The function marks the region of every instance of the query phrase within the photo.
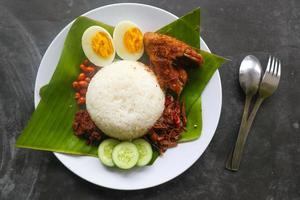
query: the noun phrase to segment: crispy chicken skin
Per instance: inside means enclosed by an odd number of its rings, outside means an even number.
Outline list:
[[[144,35],[144,46],[147,53],[150,59],[150,63],[158,79],[160,85],[162,89],[166,90],[170,90],[174,92],[179,96],[183,88],[187,81],[188,76],[184,68],[187,67],[198,67],[202,64],[203,60],[202,56],[196,52],[193,48],[183,42],[176,39],[172,37],[166,35],[150,32],[146,32]]]

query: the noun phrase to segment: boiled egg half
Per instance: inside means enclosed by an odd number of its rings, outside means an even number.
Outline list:
[[[139,59],[143,54],[144,50],[143,39],[143,34],[140,28],[134,23],[130,21],[120,21],[115,27],[113,34],[113,39],[116,49],[116,51],[119,57],[126,60],[131,60],[135,61]]]
[[[90,61],[91,62],[97,66],[105,66],[109,64],[114,60],[115,56],[115,47],[112,38],[107,30],[99,26],[92,26],[88,28],[87,28],[83,34],[82,37],[82,48],[86,56]]]

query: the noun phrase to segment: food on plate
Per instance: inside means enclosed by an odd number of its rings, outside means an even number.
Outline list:
[[[134,61],[123,60],[115,62],[99,70],[91,80],[87,90],[86,99],[86,108],[92,119],[98,128],[108,136],[122,140],[134,139],[145,135],[160,117],[164,109],[165,96],[158,83],[156,77],[150,68],[142,63]]]
[[[95,124],[92,120],[89,114],[86,110],[78,110],[80,111],[76,112],[74,120],[72,127],[75,135],[86,140],[86,142],[88,145],[93,144],[98,144],[103,137],[103,133],[102,132]]]
[[[99,26],[91,26],[85,30],[82,36],[82,48],[84,52],[84,53],[89,60],[90,61],[97,66],[105,66],[109,64],[114,60],[115,56],[115,47],[111,36],[107,30]]]
[[[187,119],[185,111],[185,104],[180,102],[179,100],[168,94],[165,101],[165,108],[162,115],[159,119],[150,130],[148,135],[146,136],[151,143],[157,151],[161,154],[165,152],[168,148],[175,147],[177,144],[183,131],[185,130],[187,123]]]
[[[180,94],[187,81],[188,77],[187,73],[183,67],[199,67],[203,62],[202,56],[198,53],[191,47],[185,43],[174,38],[169,36],[157,33],[152,32],[148,32],[144,34],[144,40],[145,50],[149,56],[151,65],[154,71],[158,78],[159,83],[162,88],[166,90],[170,89],[178,95]]]
[[[136,146],[138,150],[139,154],[139,158],[137,164],[137,166],[144,166],[148,164],[151,160],[152,159],[153,151],[151,145],[145,140],[140,138],[138,139],[133,140],[133,142]]]
[[[78,76],[76,80],[72,83],[72,86],[75,90],[75,98],[78,105],[84,105],[85,103],[85,97],[87,90],[88,85],[92,77],[93,77],[97,70],[95,66],[86,59],[85,59],[83,63],[81,64],[80,65],[81,72]]]
[[[135,144],[134,144],[130,142],[126,141],[118,144],[114,147],[112,153],[112,157],[114,164],[118,167],[122,169],[129,169],[135,166],[137,163],[139,159],[139,153],[137,148]]]
[[[98,156],[101,162],[105,165],[109,167],[117,166],[122,169],[129,169],[135,166],[139,166],[140,167],[149,164],[152,159],[153,152],[150,144],[145,140],[140,138],[136,139],[131,142],[129,141],[121,142],[118,140],[110,138],[102,141],[98,148]]]
[[[143,34],[140,28],[134,23],[130,21],[120,21],[115,27],[113,34],[113,39],[116,49],[117,55],[123,59],[129,60],[133,60],[135,61],[142,57],[142,56],[144,52],[143,39]]]
[[[77,136],[85,138],[88,144],[96,144],[101,140],[103,135],[121,140],[128,140],[136,139],[135,143],[137,145],[141,155],[137,165],[142,166],[147,164],[151,159],[149,155],[152,155],[152,146],[161,154],[165,152],[168,148],[175,147],[187,124],[187,120],[184,102],[180,102],[179,97],[188,79],[186,67],[199,67],[203,62],[203,57],[191,47],[185,43],[167,35],[149,32],[145,33],[144,37],[135,37],[136,32],[137,26],[129,21],[122,21],[116,27],[114,31],[114,42],[118,53],[125,53],[119,50],[129,48],[137,49],[141,46],[136,43],[140,42],[144,42],[145,48],[150,60],[150,67],[139,62],[127,60],[114,62],[99,70],[96,74],[92,72],[91,80],[85,84],[85,89],[86,96],[80,97],[78,101],[80,105],[86,105],[87,112],[82,111],[78,111],[73,124],[73,128]],[[148,146],[144,139],[137,139],[143,137],[152,144]],[[84,104],[81,104],[80,98],[85,98]],[[77,79],[85,78],[81,73]],[[80,120],[79,116],[84,116],[84,119]],[[128,38],[125,34],[131,34]]]
[[[102,142],[101,143],[98,148],[98,156],[101,162],[105,165],[109,167],[111,167],[115,166],[115,165],[112,158],[112,152],[115,146],[120,143],[118,140],[110,138],[111,139],[107,139]]]

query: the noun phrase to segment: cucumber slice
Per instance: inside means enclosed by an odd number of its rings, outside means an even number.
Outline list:
[[[118,140],[114,139],[106,139],[99,145],[98,150],[98,156],[101,162],[105,165],[111,167],[115,166],[114,165],[112,158],[112,152],[115,146],[120,143]]]
[[[113,161],[116,166],[122,169],[129,169],[133,167],[137,164],[139,157],[137,146],[130,142],[122,142],[117,145],[116,145],[114,149],[113,148],[112,157]]]
[[[137,147],[139,154],[139,159],[137,163],[137,166],[144,166],[146,165],[151,161],[153,153],[151,145],[145,140],[143,139],[137,139],[132,142],[137,146]]]

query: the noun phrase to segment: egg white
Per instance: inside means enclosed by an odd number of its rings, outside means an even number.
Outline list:
[[[142,50],[140,52],[134,53],[129,52],[126,48],[123,41],[124,36],[127,30],[128,30],[135,27],[139,29],[142,32],[140,28],[137,25],[130,21],[125,20],[118,23],[115,27],[113,34],[113,39],[116,49],[116,51],[119,57],[126,60],[131,60],[135,61],[142,57],[142,56],[144,52],[144,46],[142,46]]]
[[[85,30],[85,31],[82,36],[82,48],[86,56],[89,60],[91,62],[97,66],[105,66],[109,64],[114,60],[115,56],[115,46],[112,38],[108,31],[103,28],[99,26],[92,26]],[[113,47],[113,52],[109,57],[105,58],[104,58],[100,56],[93,50],[92,45],[92,40],[93,36],[98,32],[101,32],[106,33],[111,42]]]

